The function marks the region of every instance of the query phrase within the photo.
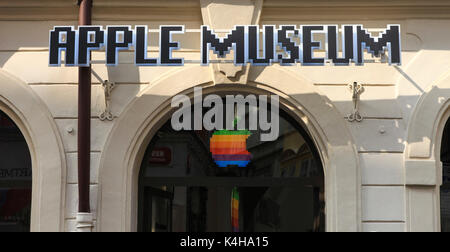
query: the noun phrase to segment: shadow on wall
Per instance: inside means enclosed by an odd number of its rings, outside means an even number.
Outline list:
[[[440,83],[438,83],[434,86],[422,96],[415,111],[410,124],[408,144],[412,146],[409,154],[415,157],[428,158],[434,157],[435,153],[431,152],[433,146],[440,146],[440,143],[435,141],[442,141],[436,137],[442,136],[443,132],[436,132],[436,130],[443,131],[443,126],[447,122],[450,104],[450,78],[447,77],[447,79]]]
[[[28,53],[31,60],[41,60],[46,62],[34,62],[34,64],[47,65],[47,56],[33,58],[34,55],[43,54],[48,54],[48,33],[54,25],[76,25],[76,22],[58,21],[47,21],[41,22],[35,27],[32,22],[0,22],[0,34],[13,34],[14,36],[3,38],[0,42],[0,67],[2,67],[16,54],[23,54]],[[135,97],[141,90],[139,85],[127,85],[130,84],[148,84],[148,82],[143,82],[143,78],[147,81],[147,76],[142,77],[143,69],[132,64],[132,53],[126,52],[121,53],[121,62],[125,62],[116,67],[105,67],[103,63],[93,65],[93,69],[97,73],[101,80],[107,80],[117,83],[120,87],[127,90],[127,95]],[[429,50],[450,50],[450,43],[441,42],[450,40],[449,35],[442,33],[436,33],[437,28],[444,26],[440,22],[432,21],[436,29],[424,29],[425,24],[418,23],[418,27],[407,27],[413,31],[410,33],[406,33],[405,40],[407,45],[406,50],[418,50],[422,49]],[[368,100],[364,101],[365,94],[362,95],[361,112],[364,114],[366,110],[371,111],[377,107],[401,106],[401,111],[413,110],[420,96],[400,96],[396,99],[388,100]],[[419,83],[400,68],[396,67],[398,71],[411,85],[421,93],[425,92]],[[343,113],[344,118],[352,108],[351,101],[337,101],[333,104]],[[236,5],[251,6],[251,2],[234,0],[234,1],[223,0],[224,3]],[[197,49],[199,44],[193,43],[182,43],[183,49]],[[265,69],[252,67],[253,74],[257,77]],[[201,1],[201,6],[204,7],[211,3],[209,0]],[[368,117],[380,117],[380,115],[368,114],[364,115]],[[398,119],[404,118],[402,114],[392,116]],[[62,72],[63,71],[69,73],[69,69],[55,69]],[[93,76],[93,82],[99,82],[95,76]],[[17,31],[13,30],[20,30],[20,36],[17,35]],[[307,99],[307,97],[298,97],[298,99]],[[119,24],[120,22],[115,21],[111,24]],[[24,66],[31,69],[33,66]],[[391,108],[396,111],[397,107]],[[153,33],[153,40],[156,37]],[[156,40],[151,43],[155,44]],[[113,97],[115,97],[114,90]]]
[[[74,90],[73,85],[71,91],[67,91],[69,87],[56,87],[67,84],[72,85],[77,83],[77,68],[71,67],[48,67],[48,60],[49,32],[55,26],[77,26],[77,21],[33,21],[0,21],[0,34],[11,34],[0,39],[0,68],[7,71],[30,84],[40,84],[42,88],[48,87],[65,89],[68,93]],[[157,69],[150,67],[138,67],[134,65],[134,53],[130,51],[120,52],[120,65],[116,67],[106,67],[104,63],[105,52],[94,52],[92,57],[94,61],[92,67],[97,76],[92,75],[93,86],[93,97],[100,107],[105,105],[103,90],[98,85],[103,81],[108,80],[117,84],[112,94],[112,101],[113,111],[117,106],[116,104],[122,105],[138,94],[143,85],[148,85],[155,77],[160,76],[169,68]],[[151,19],[140,21],[103,21],[95,20],[95,13],[93,24],[106,25],[147,25],[152,29],[156,29],[161,25],[178,23],[173,21],[166,21],[152,22]],[[180,40],[184,50],[189,52],[198,50],[200,42],[199,34],[189,34],[174,36],[174,40]],[[158,35],[151,32],[149,42],[150,57],[156,57],[158,44]],[[190,29],[200,27],[200,21],[189,21],[185,27]],[[97,15],[105,15],[104,11]],[[115,10],[106,8],[109,12]]]
[[[410,145],[415,143],[432,142],[435,137],[431,134],[436,134],[433,130],[436,125],[441,119],[438,114],[442,110],[446,103],[450,103],[450,88],[444,88],[450,85],[450,77],[446,78],[448,83],[441,87],[434,86],[430,89],[424,90],[416,80],[400,68],[393,66],[401,74],[398,76],[411,86],[410,89],[418,91],[418,95],[406,95],[398,94],[398,86],[393,85],[392,87],[380,86],[366,86],[364,92],[360,95],[359,111],[365,119],[362,123],[352,122],[347,123],[355,139],[355,143],[358,151],[368,152],[373,151],[386,151],[404,153],[406,145]],[[344,121],[352,111],[354,106],[351,95],[352,95],[347,86],[343,85],[329,85],[323,88],[319,85],[318,87],[333,100],[333,104],[341,114],[341,117]],[[414,138],[408,138],[407,133],[420,126],[425,127],[429,133],[428,135],[415,135]],[[251,74],[256,78],[264,72],[264,67],[252,67]],[[297,94],[292,97],[301,101],[305,99],[312,99],[304,94]],[[426,118],[418,120],[412,116],[418,113]],[[383,92],[382,97],[392,97],[392,99],[387,98],[379,99],[377,95]],[[433,86],[441,83],[431,82]],[[423,99],[426,99],[425,105],[421,103]],[[419,112],[415,111],[421,109],[424,111]],[[437,78],[440,76],[432,76],[432,78]],[[377,142],[372,140],[377,138]],[[430,111],[433,107],[434,112]],[[416,120],[412,122],[409,120]]]

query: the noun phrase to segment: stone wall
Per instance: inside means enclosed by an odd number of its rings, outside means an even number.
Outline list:
[[[439,132],[448,117],[445,113],[449,81],[447,77],[450,69],[450,2],[437,0],[431,1],[398,0],[394,1],[339,1],[331,6],[326,1],[260,0],[252,1],[187,0],[179,1],[113,1],[95,0],[93,23],[100,25],[118,24],[135,25],[147,25],[153,30],[164,24],[183,24],[188,29],[198,29],[204,23],[219,28],[233,24],[361,24],[369,28],[383,28],[390,24],[400,24],[402,28],[402,66],[392,66],[382,63],[373,63],[362,66],[297,66],[284,68],[289,73],[312,84],[315,90],[336,109],[342,123],[350,133],[358,156],[356,160],[360,181],[356,194],[361,196],[358,205],[354,206],[360,222],[354,229],[364,231],[439,231],[439,215],[438,187],[440,183],[439,159],[435,153],[440,145]],[[67,170],[64,211],[64,231],[74,231],[76,226],[77,196],[77,69],[68,67],[52,68],[48,66],[48,34],[54,25],[77,25],[77,8],[72,1],[48,0],[42,1],[20,0],[0,4],[0,68],[24,82],[37,94],[47,107],[57,126],[63,144]],[[119,67],[105,67],[103,52],[94,52],[93,57],[93,71],[100,79],[93,76],[92,115],[91,205],[96,219],[103,194],[99,176],[102,157],[112,130],[128,108],[153,85],[185,68],[194,67],[188,64],[184,67],[134,67],[132,52],[121,52]],[[187,60],[198,60],[200,56],[200,34],[190,33],[174,37],[183,46],[173,57],[183,57]],[[364,85],[364,92],[361,96],[360,111],[365,118],[362,123],[346,121],[346,117],[352,110],[352,95],[347,86],[355,81]],[[115,121],[99,121],[98,116],[104,108],[104,95],[100,80],[108,80],[118,84],[112,94],[112,110]],[[431,150],[424,156],[409,155],[410,145]],[[158,53],[156,33],[150,39],[150,56]],[[219,81],[213,65],[210,71],[205,72],[213,82]],[[426,134],[419,124],[428,124],[432,135]],[[328,219],[328,225],[335,226],[329,222],[338,222],[337,215]],[[444,90],[433,96],[425,97],[435,89]],[[248,70],[248,80],[258,82]],[[297,89],[301,94],[304,87],[299,83]],[[329,228],[330,232],[343,230],[338,228]],[[436,178],[426,181],[420,180],[424,177]],[[429,110],[438,111],[427,116]],[[120,219],[107,221],[124,222]],[[295,96],[295,88],[290,95]]]

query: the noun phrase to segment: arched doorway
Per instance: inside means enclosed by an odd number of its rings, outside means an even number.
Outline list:
[[[450,232],[450,119],[446,124],[444,129],[442,142],[441,145],[441,158],[443,170],[443,183],[441,187],[440,194],[441,203],[440,201],[441,208],[441,228],[442,232]]]
[[[32,190],[32,180],[31,159],[29,150],[25,139],[18,127],[4,112],[0,111],[0,232],[25,232],[30,231],[31,206]]]
[[[246,148],[252,157],[247,165],[220,165],[217,161],[217,155],[213,155],[212,138],[217,135],[217,131],[174,131],[170,120],[159,129],[148,146],[141,166],[139,178],[138,231],[149,232],[262,232],[293,231],[318,232],[325,231],[325,203],[324,174],[321,160],[314,144],[309,135],[298,122],[281,109],[279,123],[280,133],[277,141],[265,142],[260,141],[260,131],[252,131],[246,142]],[[247,112],[253,109],[259,110],[261,108],[248,106]],[[224,110],[224,116],[229,112]]]
[[[358,153],[347,123],[332,102],[325,96],[321,95],[320,91],[313,83],[278,66],[251,69],[247,85],[235,84],[215,84],[209,68],[201,66],[191,66],[174,71],[157,80],[138,94],[117,119],[106,141],[100,161],[99,178],[100,198],[98,202],[98,210],[97,231],[138,231],[139,174],[146,149],[156,132],[170,117],[171,108],[170,103],[171,98],[179,94],[191,95],[194,87],[203,87],[205,93],[231,90],[259,94],[275,94],[281,97],[280,103],[310,134],[319,151],[325,173],[326,231],[356,232],[362,230],[361,217],[361,179]]]

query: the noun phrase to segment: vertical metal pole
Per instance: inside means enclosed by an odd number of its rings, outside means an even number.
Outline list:
[[[78,104],[78,177],[79,199],[79,213],[90,213],[90,167],[91,121],[91,67],[80,67],[79,70]],[[92,0],[78,0],[79,7],[79,25],[91,25],[92,9]]]

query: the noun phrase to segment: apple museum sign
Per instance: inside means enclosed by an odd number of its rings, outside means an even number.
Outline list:
[[[182,66],[186,61],[182,58],[174,58],[171,52],[181,48],[180,42],[174,41],[173,34],[199,33],[201,37],[201,58],[198,63],[205,66],[211,63],[220,63],[224,61],[211,60],[210,52],[214,53],[219,59],[223,59],[234,50],[234,59],[231,63],[238,65],[250,65],[268,66],[275,63],[285,66],[298,64],[323,66],[327,63],[335,65],[364,65],[364,51],[366,50],[375,57],[380,58],[386,55],[388,64],[401,65],[401,36],[400,25],[389,25],[384,29],[379,30],[379,35],[375,36],[361,25],[344,25],[340,27],[336,25],[303,25],[299,27],[292,25],[285,25],[277,27],[272,25],[265,25],[261,30],[259,26],[237,26],[232,30],[224,31],[212,30],[207,26],[203,26],[199,29],[186,30],[184,26],[173,25],[169,26],[162,25],[159,30],[151,30],[146,26],[137,26],[133,29],[129,26],[79,26],[77,30],[71,26],[56,26],[50,33],[50,46],[49,65],[58,67],[63,63],[67,66],[88,66],[92,63],[90,57],[92,51],[106,50],[106,66],[117,66],[119,62],[118,51],[134,50],[134,63],[138,66]],[[159,58],[150,58],[147,51],[150,33],[159,33]],[[325,57],[315,57],[314,50],[322,50],[326,52]],[[316,40],[316,36],[322,36],[321,40]],[[219,34],[228,34],[223,37]]]

